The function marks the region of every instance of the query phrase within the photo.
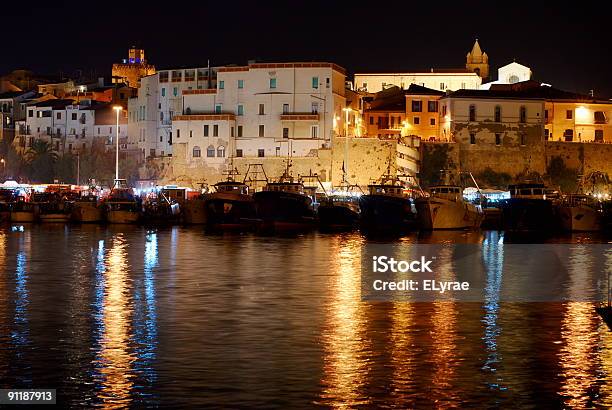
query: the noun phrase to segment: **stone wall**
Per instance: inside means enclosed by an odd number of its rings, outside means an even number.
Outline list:
[[[566,167],[580,170],[582,167],[582,173],[586,175],[594,171],[600,171],[612,176],[612,144],[592,143],[582,143],[556,142],[550,141],[546,143],[546,160],[548,164],[553,157],[560,157],[564,160]]]

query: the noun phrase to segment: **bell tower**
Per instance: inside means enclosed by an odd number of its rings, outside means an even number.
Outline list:
[[[471,51],[467,54],[466,59],[466,68],[477,73],[482,79],[488,78],[489,74],[489,70],[488,55],[482,51],[479,44],[478,39],[476,39]]]

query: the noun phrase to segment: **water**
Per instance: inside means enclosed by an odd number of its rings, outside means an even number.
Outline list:
[[[567,407],[612,407],[612,335],[597,316],[592,303],[500,303],[493,292],[483,303],[420,303],[362,302],[360,295],[360,254],[368,240],[357,233],[341,234],[313,233],[282,238],[251,235],[207,235],[199,228],[174,228],[151,230],[139,227],[75,227],[32,225],[21,229],[0,228],[0,388],[56,388],[60,404],[75,407],[271,407],[290,408],[380,406],[403,408],[416,406],[444,408],[457,405],[487,408],[500,406]],[[448,232],[399,239],[406,242],[481,242],[503,246],[499,233]],[[605,242],[610,238],[582,235],[554,239],[563,242]]]

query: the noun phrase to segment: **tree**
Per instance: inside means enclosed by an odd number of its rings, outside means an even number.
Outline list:
[[[28,160],[31,173],[31,179],[35,182],[40,182],[44,183],[53,182],[54,176],[54,165],[58,157],[56,153],[52,149],[51,144],[45,141],[37,139],[33,143],[31,148],[27,151],[26,156],[27,160]]]
[[[553,184],[560,187],[563,192],[575,192],[577,185],[578,172],[576,169],[568,168],[563,159],[559,156],[554,156],[551,160],[547,168],[547,172]]]

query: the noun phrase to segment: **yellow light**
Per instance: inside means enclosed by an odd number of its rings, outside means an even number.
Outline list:
[[[123,107],[121,106],[113,106],[113,109],[117,111],[122,111],[123,109]]]

